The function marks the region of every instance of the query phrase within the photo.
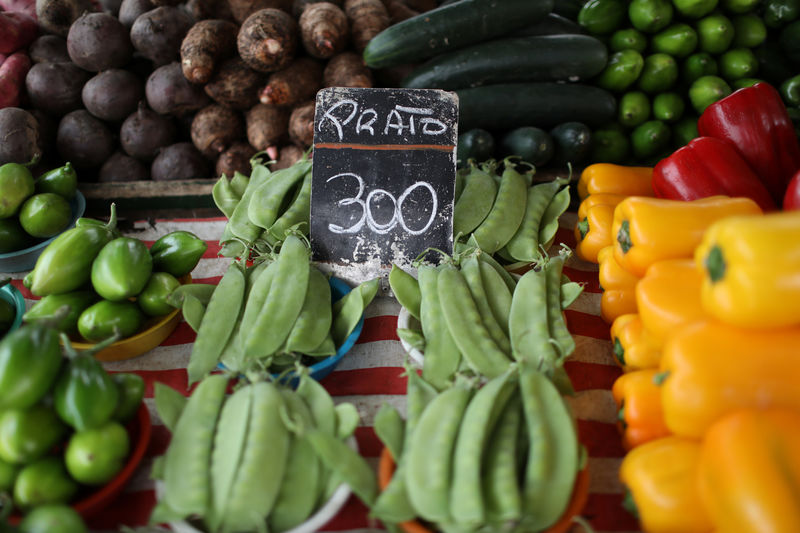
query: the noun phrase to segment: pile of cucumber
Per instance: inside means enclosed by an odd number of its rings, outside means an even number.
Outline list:
[[[652,164],[697,136],[697,119],[706,107],[737,89],[765,80],[778,88],[787,106],[797,118],[800,113],[800,0],[588,0],[578,13],[577,21],[588,33],[607,43],[609,56],[607,67],[590,83],[614,93],[619,100],[616,121],[594,131],[593,162],[631,163]]]

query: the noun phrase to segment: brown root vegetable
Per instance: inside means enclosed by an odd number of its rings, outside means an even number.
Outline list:
[[[180,59],[181,45],[182,41],[194,22],[188,12],[178,7],[170,6],[161,6],[140,15],[133,24],[130,31],[130,39],[135,49],[142,55],[152,61],[155,68]]]
[[[35,40],[28,49],[28,53],[31,59],[34,63],[53,62],[51,63],[62,62],[70,62],[71,60],[67,51],[66,40],[56,35],[42,35]]]
[[[211,19],[200,21],[194,24],[184,38],[180,47],[181,62],[184,75],[191,83],[204,84],[209,81],[220,61],[235,54],[237,50],[236,43],[238,27],[235,23],[224,20]]]
[[[386,7],[390,20],[390,24],[394,24],[413,17],[419,15],[419,12],[412,9],[404,2],[401,0],[391,0],[387,3]]]
[[[306,7],[312,4],[322,2],[326,2],[334,4],[341,8],[344,0],[294,0],[292,6],[292,13],[295,17],[299,19],[303,12]]]
[[[326,2],[318,2],[307,6],[299,18],[300,33],[303,46],[308,54],[317,58],[326,59],[341,51],[347,46],[349,37],[349,28],[348,19],[343,10],[334,4]]]
[[[185,5],[187,9],[195,21],[210,19],[216,19],[234,21],[233,15],[227,0],[188,0]]]
[[[0,150],[0,165],[11,162],[20,163],[27,163],[35,159],[40,158],[42,154],[38,122],[32,114],[20,108],[14,107],[7,107],[0,109]]]
[[[126,70],[118,69],[109,69],[98,74],[86,82],[82,90],[82,100],[85,107],[91,114],[103,120],[115,122],[123,120],[136,110],[139,103],[144,97],[144,86],[142,81],[134,74]]]
[[[97,72],[108,69],[124,67],[131,59],[133,52],[128,30],[117,18],[108,13],[89,13],[81,16],[71,25],[67,38],[67,47],[70,58],[78,66],[88,71]]]
[[[237,23],[242,24],[249,16],[258,11],[264,9],[276,9],[284,11],[288,13],[291,12],[292,4],[292,0],[228,0],[229,7],[234,19]]]
[[[125,119],[120,129],[120,143],[124,151],[129,155],[135,158],[147,161],[153,160],[161,149],[173,143],[176,136],[176,127],[172,119],[149,109],[141,102],[138,110]]]
[[[210,103],[208,97],[201,86],[192,84],[184,77],[180,63],[178,61],[157,68],[148,78],[145,85],[146,98],[149,106],[155,111],[162,114],[172,114],[179,115],[200,109]]]
[[[257,11],[248,17],[241,26],[237,39],[237,46],[240,56],[252,69],[262,72],[273,72],[287,67],[294,58],[298,39],[298,28],[296,20],[285,12],[277,9],[268,8]]]
[[[304,150],[293,144],[278,148],[278,156],[275,161],[270,167],[273,171],[285,168],[289,168],[303,156]]]
[[[323,68],[320,62],[308,57],[298,57],[285,69],[276,72],[270,75],[265,85],[259,93],[259,98],[262,103],[280,106],[292,106],[314,97],[316,93],[322,86],[322,76]]]
[[[119,20],[125,27],[130,28],[139,16],[153,9],[156,6],[149,0],[123,0],[120,6],[118,18]]]
[[[247,142],[243,141],[239,141],[234,143],[218,157],[215,168],[217,177],[224,175],[232,178],[235,172],[239,172],[246,175],[250,175],[251,169],[250,159],[258,152]]]
[[[350,23],[351,33],[351,40],[355,49],[362,53],[368,42],[376,35],[390,26],[390,21],[389,14],[386,8],[380,0],[345,0],[344,5],[344,10]]]
[[[97,178],[99,182],[124,182],[148,180],[150,178],[149,169],[140,161],[121,152],[117,151],[107,159],[100,169]]]
[[[354,52],[347,51],[336,55],[328,61],[323,72],[323,85],[326,87],[354,87],[369,88],[373,87],[372,71],[364,65],[362,57]]]
[[[299,105],[292,110],[289,121],[288,131],[290,139],[295,145],[303,148],[307,148],[313,144],[314,128],[315,101],[312,100]]]
[[[258,150],[262,151],[276,144],[287,136],[288,124],[290,113],[288,109],[278,107],[259,103],[248,111],[246,115],[246,124],[247,138],[250,144]]]
[[[76,167],[100,167],[113,153],[116,146],[114,136],[105,123],[91,115],[88,111],[81,109],[66,114],[59,123],[56,142],[59,155],[64,161],[71,161]]]
[[[83,106],[81,92],[84,85],[91,77],[90,73],[80,68],[71,62],[61,62],[57,63],[38,63],[32,66],[25,79],[25,84],[29,99],[32,106],[54,116],[61,116],[71,111],[79,109]]]
[[[210,164],[195,147],[192,143],[182,142],[168,146],[161,150],[151,165],[151,179],[158,181],[175,180],[206,179],[210,178]]]
[[[196,112],[191,127],[191,139],[197,149],[206,157],[210,159],[215,159],[235,141],[244,137],[243,121],[239,112],[230,109],[217,104],[212,104]]]
[[[31,66],[31,60],[23,50],[12,54],[4,60],[0,66],[0,108],[11,107],[17,107],[20,103],[22,93],[26,78]]]
[[[92,12],[97,10],[92,0],[36,0],[36,13],[39,27],[45,31],[63,37],[67,38],[72,23],[80,17],[84,12]]]
[[[224,61],[214,76],[204,87],[205,93],[218,103],[237,110],[246,111],[258,103],[258,90],[264,84],[265,74],[253,70],[237,56]]]

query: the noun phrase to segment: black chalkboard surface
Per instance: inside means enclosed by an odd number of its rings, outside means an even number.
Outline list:
[[[436,248],[450,254],[453,246],[452,224],[455,184],[458,104],[454,93],[424,89],[371,89],[334,87],[318,91],[316,102],[310,221],[310,236],[313,258],[349,281],[359,282],[386,272],[393,262],[404,268],[429,248]],[[426,259],[438,263],[440,254],[428,253]]]

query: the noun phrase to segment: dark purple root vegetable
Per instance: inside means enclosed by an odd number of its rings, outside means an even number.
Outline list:
[[[85,84],[82,91],[82,101],[87,110],[93,115],[100,119],[114,122],[123,120],[137,109],[138,104],[144,97],[144,86],[141,80],[134,74],[126,70],[116,69],[110,69],[96,75]]]
[[[295,107],[292,111],[290,116],[288,129],[290,138],[293,143],[302,148],[307,148],[313,144],[314,126],[315,102],[313,100]]]
[[[147,101],[150,107],[158,113],[180,115],[203,108],[211,102],[201,86],[193,85],[184,77],[180,63],[174,62],[156,69],[147,80],[145,90]]]
[[[108,13],[89,13],[81,16],[71,25],[67,38],[67,47],[70,58],[78,66],[88,71],[97,72],[113,68],[120,68],[130,61],[133,51],[128,30],[117,18]]]
[[[205,93],[218,103],[231,108],[244,111],[249,109],[258,103],[258,90],[264,82],[266,75],[250,69],[243,60],[238,57],[233,57],[223,62],[219,67],[218,71],[204,88]]]
[[[56,138],[59,119],[50,115],[39,109],[31,109],[27,111],[34,116],[38,124],[39,136],[39,145],[44,154],[56,154]]]
[[[215,159],[235,141],[244,137],[244,126],[240,113],[217,104],[213,104],[202,109],[196,113],[191,126],[191,139],[197,149],[206,157],[210,159]]]
[[[289,113],[287,109],[259,103],[248,111],[246,115],[246,122],[247,138],[250,144],[258,150],[262,151],[277,144],[287,136]]]
[[[241,26],[237,40],[237,47],[241,58],[253,69],[262,72],[273,72],[287,67],[294,58],[299,36],[298,24],[289,14],[281,10],[268,8],[257,11],[248,17]]]
[[[91,77],[90,73],[80,68],[71,62],[62,62],[58,63],[36,63],[28,72],[25,82],[28,95],[32,106],[54,116],[61,116],[71,111],[82,108],[81,92],[83,86]]]
[[[236,40],[238,32],[238,26],[230,21],[214,19],[200,21],[194,24],[183,39],[180,49],[181,61],[184,75],[191,83],[204,84],[208,82],[221,61],[236,54]]]
[[[114,137],[108,127],[100,120],[94,117],[87,110],[77,110],[69,113],[62,118],[58,128],[57,137],[57,147],[59,154],[64,161],[71,161],[76,167],[100,167],[113,153],[116,145]]]
[[[235,21],[241,24],[251,15],[256,12],[263,9],[278,9],[283,11],[290,12],[292,8],[292,0],[228,0],[229,7]]]
[[[125,27],[130,28],[139,16],[151,10],[155,7],[151,0],[123,0],[119,12],[119,20]]]
[[[180,56],[181,43],[194,22],[188,12],[180,8],[172,6],[161,6],[140,15],[133,24],[130,31],[130,39],[135,49],[145,57],[151,60],[156,67],[178,60]]]
[[[118,16],[121,5],[122,0],[99,0],[100,4],[102,10],[111,14],[116,17]]]
[[[0,109],[0,150],[0,165],[11,162],[20,163],[26,163],[41,157],[39,126],[34,116],[30,113],[22,109],[14,107]]]
[[[186,8],[193,17],[195,21],[210,19],[217,19],[234,21],[233,15],[227,0],[188,0],[186,3]]]
[[[138,110],[129,116],[123,123],[120,130],[120,143],[123,149],[128,155],[141,160],[150,161],[155,158],[159,150],[173,143],[176,137],[176,128],[172,119],[148,109],[145,104],[141,103]]]
[[[216,176],[220,176],[225,175],[230,178],[237,171],[248,176],[251,171],[250,159],[258,152],[250,144],[244,141],[240,141],[234,143],[220,155],[216,162]]]
[[[96,11],[97,9],[91,0],[36,0],[36,11],[39,27],[46,32],[54,34],[66,38],[73,22],[80,17],[83,13]]]
[[[161,150],[153,162],[151,168],[151,178],[157,181],[199,179],[208,179],[210,172],[210,164],[191,143],[185,142],[171,145]]]
[[[71,60],[68,54],[66,40],[60,36],[54,35],[41,35],[30,46],[27,52],[34,63],[50,62],[54,63],[63,62],[70,62]]]
[[[99,171],[97,178],[99,182],[124,182],[150,180],[150,176],[148,168],[140,161],[121,152],[117,151],[103,164]]]

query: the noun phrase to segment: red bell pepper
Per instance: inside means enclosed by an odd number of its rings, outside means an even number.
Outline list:
[[[766,188],[759,178],[729,142],[711,137],[698,137],[657,163],[653,170],[652,185],[656,197],[687,201],[717,195],[725,195],[733,197],[747,197],[753,200],[765,211],[775,211],[777,207]]]
[[[698,121],[698,131],[701,136],[709,136],[730,141],[759,177],[770,193],[775,203],[779,205],[782,201],[788,184],[794,174],[800,167],[800,146],[790,118],[777,90],[769,84],[763,82],[739,90],[707,107]]]
[[[800,209],[800,170],[798,170],[789,183],[783,201],[783,210],[796,210]]]

